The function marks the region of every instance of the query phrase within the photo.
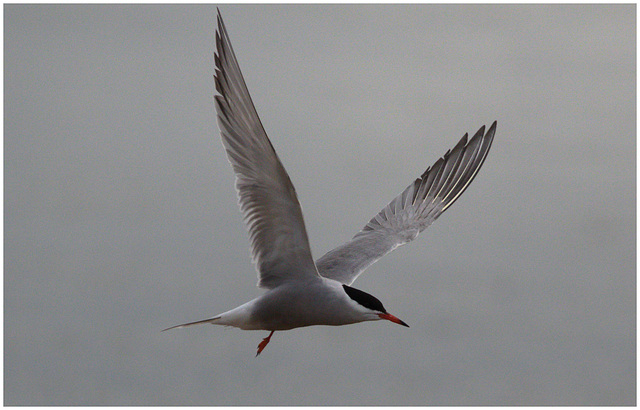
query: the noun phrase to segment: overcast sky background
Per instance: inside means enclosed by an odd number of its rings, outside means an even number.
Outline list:
[[[4,5],[4,223],[4,404],[394,405],[634,404],[636,399],[636,225],[636,6],[370,5],[220,5],[231,40],[263,124],[298,191],[315,257],[348,240],[376,213],[466,133],[498,120],[495,142],[482,169],[466,193],[417,240],[382,259],[357,280],[355,286],[376,296],[411,328],[380,322],[276,332],[262,356],[254,358],[256,346],[267,333],[208,326],[161,332],[165,327],[213,316],[259,296],[247,233],[237,206],[233,174],[220,143],[213,105],[215,6]]]

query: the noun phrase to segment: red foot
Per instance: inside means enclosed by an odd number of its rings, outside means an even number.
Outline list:
[[[256,356],[257,357],[267,345],[269,343],[270,339],[274,332],[272,330],[268,337],[265,338],[259,343]]]

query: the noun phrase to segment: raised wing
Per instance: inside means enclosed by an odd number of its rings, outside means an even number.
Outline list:
[[[218,12],[218,29],[216,34],[215,83],[219,94],[214,98],[222,141],[235,174],[240,207],[249,230],[253,258],[258,270],[258,286],[266,288],[276,287],[284,281],[307,276],[318,276],[312,257],[300,205],[294,188],[286,171],[280,161],[266,134],[253,104],[238,64],[221,17]]]
[[[494,122],[486,133],[484,125],[467,143],[467,133],[456,146],[437,161],[383,209],[349,242],[329,252],[315,262],[320,275],[350,285],[366,268],[397,247],[413,240],[448,208],[453,204],[470,184],[485,160],[494,136],[497,122]]]

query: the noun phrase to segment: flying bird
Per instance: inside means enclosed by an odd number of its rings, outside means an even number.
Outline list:
[[[458,199],[479,171],[490,149],[496,128],[495,121],[486,132],[483,125],[470,140],[467,134],[450,150],[433,164],[366,224],[350,241],[332,250],[314,262],[311,251],[300,205],[293,185],[261,123],[242,75],[221,16],[218,9],[217,22],[215,64],[215,105],[222,142],[235,174],[239,204],[249,231],[252,255],[258,274],[258,286],[267,290],[262,295],[234,309],[207,319],[171,327],[165,330],[207,323],[235,327],[246,330],[265,330],[271,333],[258,344],[256,356],[260,354],[269,342],[274,332],[315,325],[337,326],[376,320],[386,320],[408,327],[406,323],[389,313],[378,298],[350,286],[366,268],[397,247],[413,240]]]

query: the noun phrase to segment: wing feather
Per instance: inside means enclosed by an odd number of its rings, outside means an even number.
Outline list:
[[[284,281],[301,277],[318,276],[312,257],[300,205],[293,185],[265,132],[254,106],[239,67],[220,14],[218,14],[218,30],[216,34],[215,84],[218,95],[214,98],[222,141],[235,174],[240,207],[249,230],[253,259],[258,269],[258,286],[268,288],[276,287]]]
[[[457,145],[439,159],[401,193],[367,223],[363,229],[354,236],[352,240],[332,250],[315,262],[320,275],[350,285],[366,268],[397,247],[413,240],[458,199],[474,178],[484,162],[494,138],[497,122],[494,122],[486,133],[484,125],[467,143],[468,134],[464,135]]]

